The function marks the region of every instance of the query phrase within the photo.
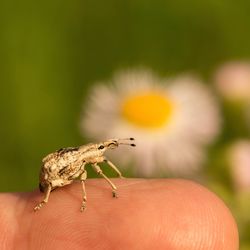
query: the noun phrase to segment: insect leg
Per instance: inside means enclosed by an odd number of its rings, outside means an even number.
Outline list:
[[[85,185],[85,181],[87,178],[87,172],[85,169],[84,171],[80,176],[80,178],[82,186],[82,202],[81,209],[80,209],[82,213],[86,208],[86,203],[87,199]]]
[[[106,158],[103,160],[118,174],[120,178],[126,178],[124,177],[123,177],[121,173],[117,167],[110,161]]]
[[[47,203],[50,195],[51,190],[51,186],[49,185],[47,188],[44,200],[40,202],[37,206],[34,207],[34,211],[39,211],[37,210],[41,209],[41,207]]]
[[[113,197],[117,197],[116,191],[117,189],[116,187],[112,182],[102,171],[100,167],[96,164],[92,164],[92,166],[96,172],[104,178],[105,178],[106,181],[111,185],[112,189],[112,191]]]

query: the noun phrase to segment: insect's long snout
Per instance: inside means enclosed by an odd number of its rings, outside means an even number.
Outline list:
[[[109,149],[114,149],[118,147],[120,145],[127,145],[132,146],[134,146],[132,147],[137,146],[133,143],[130,142],[136,140],[133,138],[124,138],[122,139],[111,139],[105,142],[104,141],[104,146]]]
[[[135,139],[131,137],[132,138],[128,138],[118,139],[117,141],[118,145],[129,145],[134,147],[135,146],[137,145],[135,144],[130,142],[132,141],[136,140]]]

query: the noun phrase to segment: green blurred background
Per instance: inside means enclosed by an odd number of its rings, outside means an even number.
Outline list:
[[[72,146],[85,143],[87,139],[81,136],[79,130],[79,121],[83,103],[93,82],[110,78],[115,70],[135,66],[147,66],[161,75],[173,75],[184,72],[195,72],[209,82],[217,66],[227,61],[250,59],[250,1],[215,1],[181,0],[169,1],[157,0],[153,1],[139,0],[113,1],[115,0],[97,1],[76,0],[68,1],[10,1],[0,2],[0,115],[1,122],[0,137],[0,191],[23,191],[32,190],[38,186],[38,175],[42,157],[48,153],[64,146]],[[215,182],[214,186],[233,209],[237,204],[230,201],[230,180],[220,160],[221,151],[217,149],[231,140],[242,136],[249,137],[249,132],[242,123],[234,124],[237,111],[233,109],[229,112],[225,111],[225,127],[217,146],[211,149],[213,156],[211,171],[207,171],[209,179]]]
[[[1,84],[0,99],[1,103],[0,156],[0,187],[2,191],[30,190],[37,186],[37,174],[40,167],[41,158],[48,153],[63,146],[77,145],[85,142],[79,132],[79,120],[83,102],[89,88],[94,81],[110,78],[114,71],[121,68],[142,65],[152,68],[159,74],[170,75],[180,72],[193,71],[208,79],[216,66],[227,60],[250,58],[250,2],[246,1],[202,1],[147,1],[143,0],[123,1],[45,1],[41,2],[25,1],[3,1],[0,6],[1,30],[0,51],[1,57],[0,78]]]
[[[109,78],[115,70],[120,68],[144,65],[154,69],[158,74],[171,75],[192,70],[208,80],[217,65],[228,60],[250,58],[250,2],[244,1],[233,2],[199,1],[138,1],[65,1],[57,1],[40,3],[29,1],[10,1],[2,2],[0,10],[1,26],[1,64],[0,73],[1,89],[0,94],[1,106],[1,128],[0,161],[1,175],[0,186],[3,191],[25,190],[35,188],[37,181],[36,177],[40,163],[41,157],[59,147],[80,144],[85,141],[80,135],[78,126],[83,101],[93,81]],[[231,132],[228,137],[235,137]],[[235,133],[242,131],[238,129]]]

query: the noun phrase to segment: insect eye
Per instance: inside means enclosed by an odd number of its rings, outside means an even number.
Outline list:
[[[104,149],[104,146],[102,145],[97,148],[99,149]]]

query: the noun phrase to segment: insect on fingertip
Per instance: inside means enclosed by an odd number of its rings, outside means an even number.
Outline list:
[[[96,172],[106,179],[107,182],[112,186],[113,196],[117,198],[116,187],[113,183],[107,176],[103,174],[101,168],[97,164],[105,162],[122,178],[123,178],[122,174],[116,166],[104,156],[106,149],[116,149],[119,145],[136,146],[134,143],[129,143],[135,140],[134,138],[127,138],[129,137],[121,139],[110,139],[100,143],[92,143],[78,147],[71,147],[63,148],[47,155],[47,156],[42,159],[43,164],[41,170],[39,188],[41,192],[45,193],[44,198],[39,204],[35,206],[34,210],[35,212],[41,209],[44,205],[48,203],[49,197],[51,192],[57,188],[67,185],[71,183],[75,180],[81,180],[82,190],[82,204],[80,210],[81,212],[85,211],[86,207],[86,200],[85,181],[87,178],[87,171],[85,168],[85,164],[90,164]]]

